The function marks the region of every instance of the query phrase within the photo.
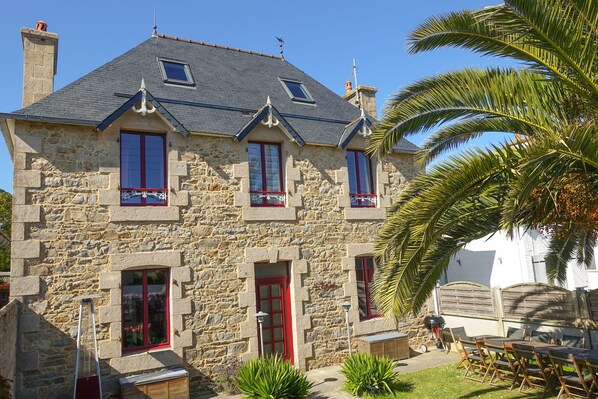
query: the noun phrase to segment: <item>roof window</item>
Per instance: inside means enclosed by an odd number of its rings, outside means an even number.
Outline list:
[[[280,79],[292,100],[302,102],[315,103],[305,86],[301,82],[292,80]]]
[[[194,85],[193,78],[188,64],[176,61],[169,60],[163,59],[159,59],[159,62],[164,82],[169,83],[184,85]]]

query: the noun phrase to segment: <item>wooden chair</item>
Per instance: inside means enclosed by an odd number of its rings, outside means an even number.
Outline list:
[[[459,357],[459,360],[456,365],[456,368],[466,367],[467,356],[463,350],[462,346],[460,342],[460,338],[463,337],[467,339],[468,337],[465,332],[465,327],[458,327],[456,328],[449,328],[453,343],[455,347],[457,353]]]
[[[512,346],[514,354],[518,361],[524,378],[520,386],[519,391],[521,392],[526,384],[531,387],[539,388],[543,388],[542,399],[553,381],[553,368],[536,352],[534,347],[529,345],[513,343]]]
[[[464,378],[478,382],[483,383],[488,375],[489,369],[485,354],[481,353],[478,346],[478,343],[470,338],[461,336],[460,343],[466,357],[466,370]],[[468,375],[471,373],[479,374],[480,378],[475,378]]]
[[[532,331],[531,334],[531,340],[534,341],[538,342],[549,343],[551,338],[550,333],[546,332],[536,331]]]
[[[501,380],[512,381],[509,390],[512,390],[515,385],[520,374],[519,370],[520,366],[512,352],[507,351],[502,340],[486,339],[485,344],[487,349],[492,355],[490,364],[492,373],[490,381],[491,386],[496,377]]]
[[[560,343],[564,346],[574,347],[581,348],[584,346],[583,343],[583,336],[570,335],[566,335],[564,334]]]
[[[557,397],[559,399],[564,392],[569,398],[573,397],[590,399],[593,396],[591,391],[593,382],[592,375],[588,373],[584,374],[583,371],[586,361],[582,361],[576,360],[573,355],[561,350],[549,350],[548,353],[556,375],[561,385],[561,388]]]
[[[598,392],[598,358],[586,358],[585,361],[588,368],[589,374],[590,374],[592,378],[592,382],[591,391],[594,393]]]
[[[509,327],[507,333],[507,337],[510,338],[524,340],[526,336],[526,332],[525,328],[517,329],[519,328]]]

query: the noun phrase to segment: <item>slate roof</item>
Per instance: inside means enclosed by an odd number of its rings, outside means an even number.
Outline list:
[[[181,39],[158,34],[99,68],[26,108],[7,114],[0,115],[8,118],[84,124],[97,126],[137,93],[143,77],[148,91],[186,130],[194,132],[207,132],[234,137],[264,105],[268,96],[279,113],[308,144],[338,145],[347,125],[361,116],[358,109],[287,61],[278,57]],[[164,83],[159,64],[158,58],[178,60],[189,64],[195,83],[192,88]],[[292,101],[278,78],[302,81],[315,101],[315,106]],[[395,147],[395,151],[413,153],[418,147],[404,139]]]

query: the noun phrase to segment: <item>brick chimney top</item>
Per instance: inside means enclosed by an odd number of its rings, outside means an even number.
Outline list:
[[[36,30],[41,31],[47,32],[47,24],[42,20],[40,20],[36,22]]]
[[[352,93],[353,92],[352,83],[352,82],[348,80],[345,84],[346,93],[345,94],[346,96]]]

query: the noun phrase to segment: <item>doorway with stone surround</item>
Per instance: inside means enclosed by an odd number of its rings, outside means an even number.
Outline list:
[[[263,324],[263,355],[278,354],[292,363],[293,361],[293,346],[291,306],[289,277],[289,265],[286,261],[277,263],[259,263],[255,265],[256,299],[257,311],[261,311],[268,314]]]

